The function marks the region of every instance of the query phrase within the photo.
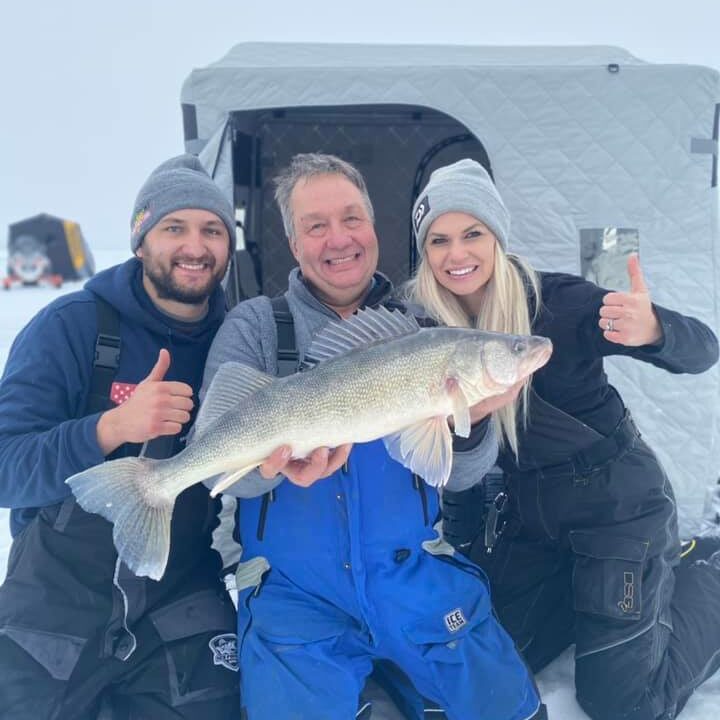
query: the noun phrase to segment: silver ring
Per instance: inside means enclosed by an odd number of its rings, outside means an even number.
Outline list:
[[[611,332],[614,330],[614,326],[613,319],[608,319],[607,324],[607,328],[605,329],[609,332]]]

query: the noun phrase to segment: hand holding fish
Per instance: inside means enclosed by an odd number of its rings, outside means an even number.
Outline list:
[[[182,426],[190,420],[190,412],[193,408],[192,389],[187,383],[163,380],[171,362],[170,353],[165,349],[161,349],[156,363],[146,378],[138,384],[131,396],[119,406],[102,414],[98,422],[96,432],[99,445],[105,455],[109,454],[123,443],[141,443],[163,435],[174,435],[180,432]]]
[[[469,408],[471,424],[475,424],[493,412],[501,408],[514,402],[517,398],[525,383],[524,379],[513,385],[504,393],[486,398],[475,405]]]
[[[280,473],[297,486],[308,487],[318,480],[329,476],[341,467],[348,459],[352,444],[345,444],[335,448],[320,447],[313,450],[306,458],[296,459],[291,459],[291,446],[285,445],[278,447],[259,468],[260,474],[266,479],[270,479]]]
[[[633,347],[656,344],[663,338],[663,332],[652,306],[650,295],[644,279],[637,254],[633,254],[628,257],[627,267],[630,280],[630,292],[610,292],[604,296],[598,323],[606,340],[615,343]]]

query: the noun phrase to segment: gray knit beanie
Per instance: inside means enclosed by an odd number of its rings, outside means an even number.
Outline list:
[[[131,249],[133,254],[141,244],[146,234],[165,216],[174,211],[184,209],[200,209],[209,211],[217,215],[223,222],[229,232],[231,253],[234,253],[236,244],[235,223],[233,208],[218,186],[210,177],[197,157],[190,154],[183,154],[163,162],[152,172],[138,193],[131,218]]]
[[[412,218],[418,251],[421,255],[429,228],[437,217],[448,212],[464,212],[478,219],[491,230],[504,250],[507,250],[510,221],[510,216],[490,176],[481,164],[471,159],[463,159],[453,164],[436,169],[431,175],[427,185],[419,195],[414,205]]]

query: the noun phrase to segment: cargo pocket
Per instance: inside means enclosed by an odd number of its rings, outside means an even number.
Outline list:
[[[237,652],[236,613],[230,598],[222,593],[212,590],[206,590],[191,595],[150,613],[150,619],[164,645],[168,672],[170,704],[175,707],[188,703],[213,699],[237,693]]]
[[[253,593],[246,604],[250,614],[252,631],[262,642],[278,646],[297,646],[310,645],[334,639],[342,635],[355,625],[355,621],[341,609],[331,603],[304,591],[277,569],[272,569],[263,578],[261,593]]]
[[[48,672],[54,680],[68,681],[79,659],[86,642],[85,638],[64,634],[56,633],[10,625],[0,628],[0,634],[4,635],[14,642],[26,652]]]
[[[263,642],[273,645],[277,651],[284,649],[288,651],[295,647],[303,646],[308,650],[309,646],[335,640],[347,632],[351,625],[349,618],[335,609],[324,612],[322,608],[313,608],[306,605],[300,606],[290,602],[285,606],[269,602],[267,597],[263,596],[252,605],[252,628]]]
[[[490,603],[487,595],[482,595],[473,607],[462,606],[450,607],[444,612],[434,612],[405,625],[403,631],[408,640],[420,650],[420,654],[427,660],[433,662],[437,661],[452,664],[464,662],[465,656],[461,646],[466,637],[487,620],[490,613]]]
[[[169,605],[165,606],[150,613],[150,618],[159,635],[164,641],[169,642],[199,634],[220,630],[234,629],[235,623],[235,612],[231,600],[221,592],[213,590],[205,590],[190,595]]]
[[[420,652],[419,662],[425,665],[434,683],[433,698],[454,717],[528,718],[536,711],[539,704],[528,670],[518,655],[512,640],[492,615],[488,596],[484,592],[482,598],[472,607],[467,602],[444,613],[428,615],[402,627],[405,636]]]
[[[619,620],[634,621],[640,619],[642,607],[642,579],[649,542],[641,539],[581,531],[570,531],[569,538],[575,557],[573,580],[574,609],[579,612],[589,613]]]

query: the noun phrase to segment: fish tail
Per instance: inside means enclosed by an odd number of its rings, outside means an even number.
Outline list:
[[[159,486],[158,464],[164,461],[146,458],[129,457],[106,462],[74,475],[66,480],[79,504],[85,511],[98,514],[113,523],[113,539],[119,557],[134,574],[158,580],[164,575],[170,549],[170,529],[175,496],[168,498],[150,490]]]

